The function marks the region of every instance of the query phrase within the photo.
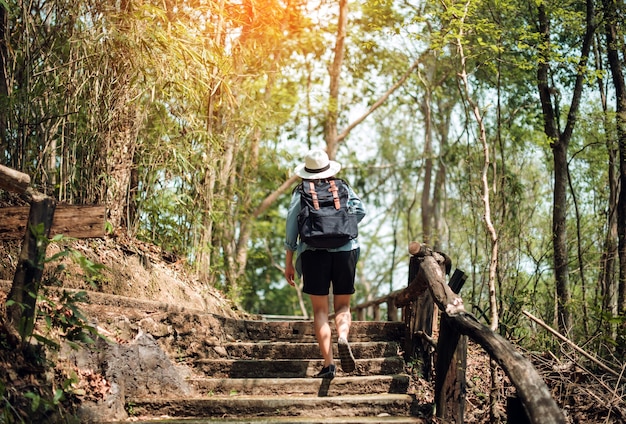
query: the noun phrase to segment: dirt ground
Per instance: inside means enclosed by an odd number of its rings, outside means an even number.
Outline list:
[[[139,299],[156,301],[233,317],[237,312],[235,306],[224,298],[220,292],[202,283],[185,269],[183,260],[177,258],[153,245],[125,237],[107,237],[102,239],[79,240],[61,245],[52,243],[48,246],[47,253],[48,258],[57,254],[63,249],[72,249],[84,257],[77,260],[67,258],[47,264],[44,273],[44,284],[52,286],[61,285],[66,288],[89,290]],[[12,280],[19,253],[19,242],[0,243],[0,257],[5,258],[0,263],[0,280]],[[96,264],[104,265],[98,276],[90,276],[78,264],[86,259]]]

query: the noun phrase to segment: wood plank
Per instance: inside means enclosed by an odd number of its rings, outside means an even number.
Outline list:
[[[102,206],[64,205],[58,205],[55,212],[50,235],[51,237],[60,234],[74,238],[100,238],[104,236],[104,232],[106,208]],[[27,206],[23,207],[12,207],[0,208],[0,240],[9,240],[22,239],[25,233],[30,207]]]

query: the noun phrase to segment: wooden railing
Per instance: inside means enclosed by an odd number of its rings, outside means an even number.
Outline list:
[[[510,342],[481,323],[470,313],[465,310],[462,298],[458,294],[465,280],[463,271],[456,270],[447,284],[446,277],[451,271],[451,260],[444,254],[432,251],[428,246],[412,242],[409,251],[411,255],[409,266],[409,284],[405,289],[393,292],[385,296],[359,304],[353,307],[358,319],[366,317],[367,311],[376,319],[380,318],[380,305],[387,304],[387,320],[396,320],[399,309],[406,325],[405,356],[409,358],[421,357],[422,375],[429,380],[435,369],[435,400],[437,416],[447,422],[462,423],[465,399],[465,374],[468,337],[481,346],[504,371],[516,389],[516,398],[509,399],[509,404],[517,415],[509,417],[509,422],[539,424],[560,424],[566,422],[564,415],[552,397],[548,388],[530,361],[518,352]],[[438,339],[433,339],[433,318],[436,304],[441,313]]]
[[[11,290],[8,297],[11,302],[7,308],[9,342],[15,347],[19,344],[26,347],[26,336],[30,335],[34,324],[36,300],[43,272],[43,263],[48,239],[56,205],[55,199],[38,192],[30,187],[30,177],[26,174],[0,165],[0,189],[18,193],[28,198],[30,204],[28,218],[25,224],[25,231],[21,250]]]
[[[373,321],[381,321],[381,305],[386,304],[387,310],[386,321],[398,321],[403,319],[403,315],[399,318],[397,313],[402,312],[402,308],[398,308],[396,305],[396,297],[404,290],[398,290],[378,298],[361,303],[351,308],[355,314],[358,321],[366,321],[370,316]]]
[[[84,207],[78,206],[62,208],[62,213],[56,215],[57,205],[56,199],[38,191],[31,186],[31,176],[0,164],[0,189],[19,194],[28,200],[31,206],[2,208],[2,217],[0,225],[0,240],[22,238],[21,250],[8,299],[10,303],[7,307],[9,342],[15,346],[21,344],[25,348],[28,337],[34,326],[35,306],[42,279],[46,248],[51,235],[62,234],[66,236],[83,238],[100,237],[104,234],[105,207],[101,206]]]

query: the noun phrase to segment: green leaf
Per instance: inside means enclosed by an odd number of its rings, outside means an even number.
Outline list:
[[[37,394],[33,392],[28,392],[23,395],[27,398],[32,400],[31,401],[31,409],[33,412],[38,410],[39,407],[41,402],[41,397]]]
[[[54,395],[53,400],[53,404],[58,405],[64,398],[64,391],[61,389],[56,389]]]
[[[60,345],[54,341],[44,336],[37,334],[33,334],[33,338],[34,338],[41,343],[52,348],[52,349],[57,350],[60,348]]]

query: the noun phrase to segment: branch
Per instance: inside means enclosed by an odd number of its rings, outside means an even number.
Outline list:
[[[342,133],[337,136],[336,142],[338,143],[348,136],[351,131],[368,117],[372,113],[386,101],[388,97],[400,87],[408,78],[412,73],[418,66],[420,62],[420,58],[417,58],[411,66],[400,79],[396,84],[395,84],[376,101],[365,113],[350,124]]]
[[[26,192],[30,184],[31,180],[29,175],[7,167],[3,165],[0,165],[0,188],[4,189],[11,192],[22,193]]]
[[[549,332],[555,336],[562,341],[568,344],[578,352],[593,362],[601,368],[611,374],[617,377],[620,377],[620,374],[616,371],[610,368],[585,351],[560,333],[549,326],[542,320],[534,316],[530,312],[523,310],[523,314],[543,327]]]
[[[298,175],[292,175],[278,188],[264,199],[253,213],[253,217],[256,218],[263,214],[279,196],[292,186],[294,182],[298,179]]]
[[[368,111],[351,123],[342,133],[337,136],[336,140],[337,144],[347,137],[352,130],[362,122],[388,99],[389,96],[401,86],[418,66],[420,62],[420,57],[414,61],[414,62],[401,78],[370,107]],[[258,217],[267,211],[274,201],[289,188],[291,187],[298,177],[294,175],[292,175],[278,188],[264,199],[256,209],[253,214],[254,219]]]

